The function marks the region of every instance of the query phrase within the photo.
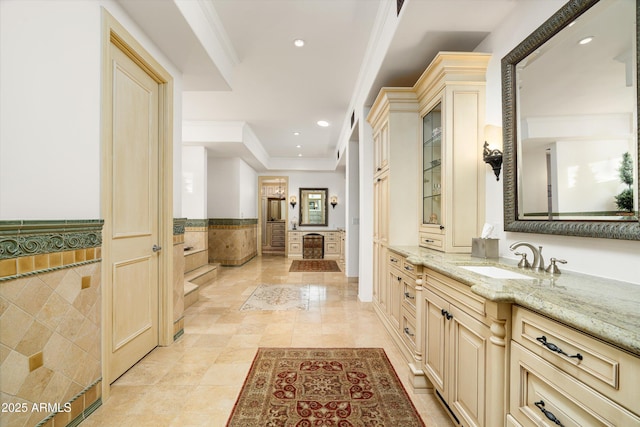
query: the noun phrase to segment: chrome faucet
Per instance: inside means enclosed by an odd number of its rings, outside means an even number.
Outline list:
[[[542,246],[538,246],[538,248],[531,244],[523,241],[519,241],[512,244],[509,248],[511,251],[515,251],[518,247],[524,246],[528,248],[532,251],[533,257],[533,261],[530,267],[534,270],[543,272],[545,269],[545,264],[544,259],[542,255]]]

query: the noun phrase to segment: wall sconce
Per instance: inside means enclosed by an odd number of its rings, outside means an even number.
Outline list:
[[[337,196],[331,196],[330,201],[331,206],[335,209],[335,207],[338,203],[338,199]]]
[[[295,195],[291,195],[293,196],[290,196],[289,202],[292,208],[296,208],[295,207],[297,203],[297,199]]]
[[[485,128],[485,140],[483,154],[483,161],[491,166],[496,176],[496,180],[499,181],[499,177],[503,160],[503,153],[498,149],[490,148],[490,142],[492,146],[501,145],[502,140],[501,136],[502,130],[499,126],[487,125]]]

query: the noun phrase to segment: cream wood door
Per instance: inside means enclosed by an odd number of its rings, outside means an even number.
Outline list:
[[[158,83],[130,58],[112,43],[110,48],[112,72],[112,135],[110,147],[110,171],[106,174],[111,177],[110,214],[109,238],[110,255],[109,259],[110,279],[110,318],[111,334],[106,345],[110,346],[109,384],[113,381],[159,344],[158,324],[159,292],[159,255],[157,245],[159,241],[158,156],[159,147],[158,134],[159,92]]]

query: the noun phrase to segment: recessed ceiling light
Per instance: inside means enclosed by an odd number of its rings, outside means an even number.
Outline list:
[[[297,147],[295,148],[301,148],[301,145],[299,144],[295,146]]]
[[[327,127],[329,126],[329,122],[328,122],[324,120],[319,120],[318,122],[317,120],[317,125],[323,127]]]
[[[302,157],[302,154],[300,153],[299,152],[298,157]]]
[[[593,36],[589,36],[582,39],[578,42],[580,45],[584,45],[590,43],[594,38]]]
[[[300,132],[296,132],[298,131],[294,132],[293,131],[293,135],[298,136],[300,135]]]
[[[294,43],[294,46],[299,47],[303,47],[305,44],[304,40],[300,39],[295,39],[293,43]]]

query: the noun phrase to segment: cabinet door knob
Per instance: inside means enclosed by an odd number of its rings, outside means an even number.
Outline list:
[[[445,227],[442,225],[441,224],[439,228],[441,229],[439,230],[444,230]]]
[[[409,336],[413,337],[415,335],[411,333],[408,327],[405,327],[404,329],[404,333],[408,335]]]

